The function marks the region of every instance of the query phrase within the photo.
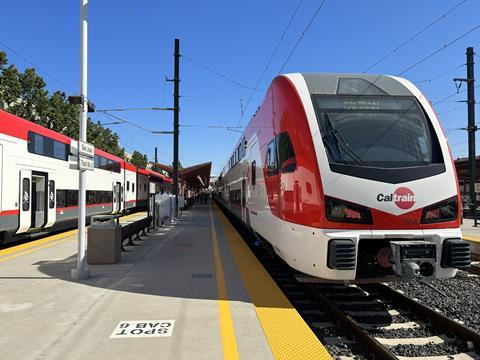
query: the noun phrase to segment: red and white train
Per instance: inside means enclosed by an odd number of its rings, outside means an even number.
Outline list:
[[[220,202],[273,248],[276,254],[298,271],[329,281],[378,281],[382,279],[407,279],[418,277],[426,279],[449,278],[454,276],[457,268],[470,266],[469,244],[462,240],[460,228],[461,220],[457,179],[448,143],[439,121],[430,103],[412,83],[402,78],[382,75],[295,73],[275,77],[262,104],[247,126],[218,180],[216,195]]]
[[[70,155],[78,145],[76,141],[64,135],[0,110],[0,244],[19,239],[35,233],[53,231],[75,226],[77,222],[78,210],[78,172],[74,163],[68,160]],[[172,180],[158,173],[133,166],[122,159],[95,148],[94,163],[94,171],[87,171],[87,218],[99,214],[115,214],[147,207],[151,182],[155,183],[157,188],[168,186]]]

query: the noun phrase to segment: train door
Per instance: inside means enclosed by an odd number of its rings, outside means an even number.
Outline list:
[[[53,226],[56,220],[56,189],[55,178],[54,174],[50,173],[49,172],[48,176],[47,209],[47,222],[45,226],[47,228]]]
[[[122,187],[120,182],[117,182],[113,184],[113,202],[112,211],[113,213],[117,213],[121,211],[121,205],[122,197],[121,190],[122,192]]]
[[[37,229],[44,227],[47,221],[48,210],[47,206],[48,180],[48,173],[37,172],[33,171],[31,177],[31,227]]]
[[[30,227],[32,222],[31,219],[32,214],[31,207],[31,192],[32,188],[31,184],[32,170],[20,170],[19,197],[19,227],[16,233],[18,234],[26,232]]]

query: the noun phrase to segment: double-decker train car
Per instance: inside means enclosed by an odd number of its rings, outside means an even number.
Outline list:
[[[275,77],[262,104],[247,126],[218,180],[216,194],[218,201],[248,227],[288,264],[298,271],[329,281],[374,281],[417,278],[432,279],[454,277],[457,268],[470,266],[469,244],[462,240],[460,225],[461,219],[457,179],[448,143],[431,104],[412,83],[402,78],[382,75],[296,73]]]
[[[74,163],[68,159],[78,146],[78,142],[64,135],[0,110],[0,244],[26,237],[32,234],[58,230],[76,225],[78,214],[78,171]],[[116,214],[148,207],[149,182],[170,184],[172,180],[156,172],[135,167],[122,159],[99,149],[95,149],[94,160],[94,171],[87,171],[87,218],[99,214]]]

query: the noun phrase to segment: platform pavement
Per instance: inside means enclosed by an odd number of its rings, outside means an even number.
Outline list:
[[[0,321],[1,325],[0,346],[0,358],[11,359],[189,359],[267,359],[288,357],[272,351],[273,347],[288,346],[288,339],[300,335],[289,331],[288,324],[282,324],[282,319],[276,319],[284,335],[283,344],[273,344],[259,322],[262,315],[254,305],[242,281],[245,275],[239,273],[227,242],[225,224],[208,206],[200,206],[183,213],[183,217],[171,226],[151,233],[139,245],[130,249],[118,264],[90,266],[91,278],[80,282],[69,281],[70,269],[75,266],[76,232],[69,232],[66,238],[55,239],[55,245],[30,249],[16,256],[0,254]],[[110,338],[120,321],[143,321],[150,323],[175,321],[170,337],[128,338]],[[277,311],[278,301],[274,299],[272,305],[263,303],[263,311]],[[325,358],[330,357],[322,353],[319,341],[313,348]],[[293,309],[281,309],[287,316]],[[304,337],[312,340],[312,333]],[[299,347],[307,347],[300,340]],[[223,290],[219,278],[224,280]],[[302,324],[296,319],[293,323]]]
[[[477,222],[477,227],[474,226],[474,219],[465,219],[464,217],[462,227],[461,225],[462,236],[464,240],[468,240],[471,245],[472,254],[473,252],[477,257],[480,256],[480,218]]]

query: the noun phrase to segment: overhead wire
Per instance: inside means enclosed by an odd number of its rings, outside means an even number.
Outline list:
[[[25,62],[29,64],[34,68],[48,77],[53,80],[60,85],[66,90],[70,90],[72,92],[76,92],[72,88],[68,86],[57,78],[50,74],[42,68],[35,64],[17,51],[9,46],[5,43],[2,41],[0,41],[0,44],[7,49],[19,57]]]
[[[160,67],[161,70],[164,74],[166,77],[166,73],[165,69],[160,61],[158,56],[152,43],[146,31],[142,21],[135,7],[134,3],[130,0],[129,1],[130,5],[133,11],[134,17],[136,18],[137,22],[140,27],[144,37],[152,53],[155,60]]]
[[[421,80],[417,81],[413,81],[413,83],[417,84],[435,81],[436,80],[444,76],[453,72],[454,71],[466,66],[466,64],[465,63],[460,65],[443,72],[428,79]]]
[[[304,0],[300,0],[294,10],[285,28],[282,33],[282,34],[275,47],[270,57],[255,86],[255,89],[257,89],[261,82],[266,72],[270,66],[272,61],[276,54],[292,22],[297,13],[299,8]],[[244,108],[245,113],[251,101],[254,93],[254,91],[252,91],[248,99]],[[243,123],[243,116],[241,119],[241,123]]]
[[[323,0],[318,7],[314,13],[306,27],[302,33],[285,61],[281,67],[278,73],[281,73],[295,51],[313,22],[320,11],[324,5],[326,1],[327,0]]]
[[[202,64],[197,61],[190,58],[182,54],[182,58],[202,68],[207,71],[212,73],[219,77],[223,78],[223,79],[236,85],[242,88],[249,89],[260,92],[266,92],[263,90],[254,88],[254,87],[247,85],[241,83],[217,71],[207,66]]]
[[[405,41],[389,52],[378,60],[373,64],[366,68],[362,73],[365,73],[389,57],[397,51],[406,45],[421,34],[427,30],[439,21],[443,19],[449,14],[459,7],[461,5],[467,1],[468,0],[463,0],[453,7],[429,24],[417,32]]]
[[[445,44],[441,47],[423,58],[412,65],[404,69],[404,70],[397,74],[398,76],[402,75],[407,72],[418,66],[435,55],[444,50],[448,47],[460,40],[471,33],[480,28],[480,24],[466,32],[462,34],[453,40]]]

